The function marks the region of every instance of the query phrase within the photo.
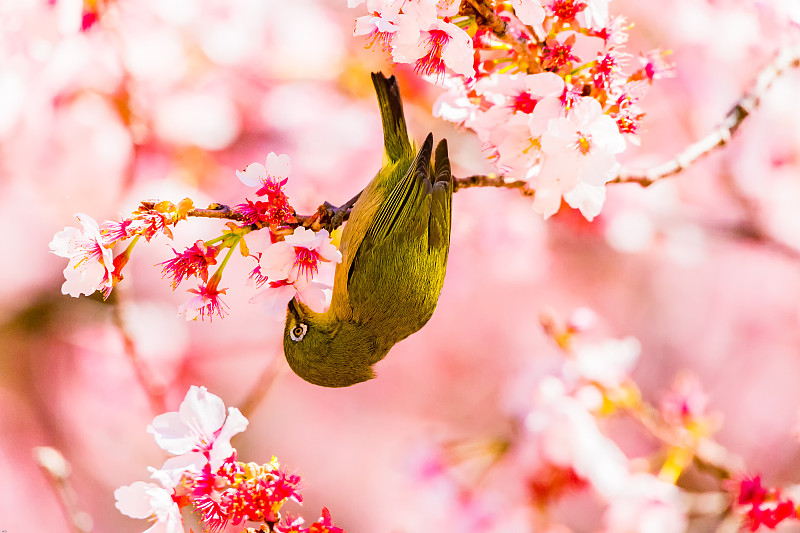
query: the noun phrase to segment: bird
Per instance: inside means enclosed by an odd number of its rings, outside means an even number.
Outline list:
[[[346,387],[375,378],[373,365],[382,360],[395,344],[421,329],[433,315],[444,283],[450,240],[453,183],[446,139],[442,139],[433,151],[433,134],[429,133],[418,152],[408,134],[398,83],[394,76],[387,78],[381,73],[371,73],[380,109],[384,138],[383,166],[360,194],[343,229],[340,242],[341,261],[336,267],[330,305],[326,312],[317,313],[295,298],[288,303],[284,334],[284,353],[289,366],[299,377],[312,384],[327,387]]]

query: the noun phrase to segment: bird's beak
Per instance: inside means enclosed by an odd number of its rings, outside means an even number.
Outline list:
[[[300,319],[300,311],[299,306],[295,298],[292,298],[289,303],[288,306],[289,311],[293,314],[296,319]]]

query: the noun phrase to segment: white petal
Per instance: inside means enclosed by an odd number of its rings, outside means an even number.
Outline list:
[[[250,303],[260,303],[268,316],[283,320],[286,316],[288,303],[296,294],[295,288],[291,285],[267,288],[257,293],[250,299]]]
[[[223,464],[225,460],[231,456],[234,450],[230,443],[230,439],[235,435],[244,431],[247,427],[249,422],[245,416],[236,408],[231,406],[228,410],[228,416],[215,441],[210,453],[209,461],[212,470],[216,470]]]
[[[579,209],[586,219],[590,221],[601,212],[605,200],[606,194],[605,187],[601,185],[592,185],[582,182],[576,185],[573,189],[564,194],[564,199],[571,207]]]
[[[147,468],[151,473],[151,478],[157,480],[165,487],[173,488],[177,486],[183,476],[186,472],[199,473],[208,461],[205,455],[201,452],[191,452],[169,458],[164,463],[160,469],[149,467]]]
[[[243,171],[236,170],[236,175],[243,184],[250,187],[260,187],[264,182],[266,175],[266,170],[263,164],[257,163],[252,163]]]
[[[543,216],[545,220],[546,220],[558,211],[561,203],[561,196],[560,191],[550,188],[537,188],[532,205],[532,209]]]
[[[213,441],[213,436],[223,425],[226,417],[225,406],[221,398],[207,391],[205,387],[192,386],[180,406],[179,411],[180,417],[183,422],[206,438],[207,442]]]
[[[96,261],[85,261],[77,266],[71,260],[63,272],[65,279],[61,289],[62,294],[77,297],[82,294],[89,296],[102,287],[107,271],[104,265]]]
[[[564,108],[558,97],[546,97],[539,101],[530,115],[529,124],[530,131],[533,137],[538,137],[544,134],[549,128],[549,122],[550,120],[564,117]]]
[[[473,48],[472,40],[465,31],[451,23],[446,23],[443,27],[450,37],[448,41],[444,46],[441,55],[446,65],[453,71],[466,77],[472,77],[475,73],[474,67]]]
[[[297,292],[297,298],[303,303],[316,312],[321,313],[326,311],[328,306],[328,302],[324,291],[325,285],[315,282],[311,282],[307,284],[296,284]]]
[[[153,435],[158,446],[172,454],[182,454],[190,452],[193,448],[197,439],[194,433],[185,423],[177,412],[168,412],[155,417],[152,423],[146,430]]]
[[[270,152],[267,157],[265,168],[266,170],[266,175],[277,180],[281,180],[288,177],[290,172],[290,159],[288,155],[284,154],[277,155],[273,152]]]
[[[159,486],[154,484],[141,481],[137,481],[130,485],[117,488],[114,492],[116,501],[115,505],[119,511],[128,516],[140,519],[147,518],[153,515],[154,513],[147,491],[151,488]]]

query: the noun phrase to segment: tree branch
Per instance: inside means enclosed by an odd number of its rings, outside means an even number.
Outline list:
[[[800,67],[800,45],[782,47],[775,56],[758,74],[751,90],[744,94],[725,116],[720,125],[703,138],[690,145],[671,160],[645,171],[622,170],[612,183],[635,182],[645,187],[663,178],[676,174],[717,148],[726,144],[736,132],[741,124],[758,106],[762,97],[771,85],[786,69]]]
[[[781,48],[776,55],[758,74],[751,90],[744,94],[725,116],[720,125],[703,138],[689,146],[671,160],[644,171],[623,169],[610,183],[637,183],[644,187],[648,186],[661,179],[677,174],[711,151],[726,144],[736,132],[741,124],[758,106],[762,97],[775,80],[786,70],[800,66],[800,44]],[[324,228],[331,231],[348,219],[351,210],[361,193],[339,207],[325,201],[313,215],[296,215],[297,224],[288,224],[286,229],[298,226],[303,226],[317,231]],[[525,196],[533,196],[535,192],[526,181],[491,174],[470,176],[463,178],[454,178],[454,192],[473,187],[493,187],[519,190]],[[464,0],[462,10],[467,4],[479,14],[498,37],[506,37],[508,24],[481,0]],[[242,222],[242,217],[227,206],[220,204],[213,204],[206,209],[193,209],[186,215],[197,217],[220,218]]]

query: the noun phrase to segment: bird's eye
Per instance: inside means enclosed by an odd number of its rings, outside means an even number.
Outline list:
[[[307,331],[308,326],[302,323],[293,327],[290,331],[290,336],[293,341],[298,341],[302,340],[305,335]]]

